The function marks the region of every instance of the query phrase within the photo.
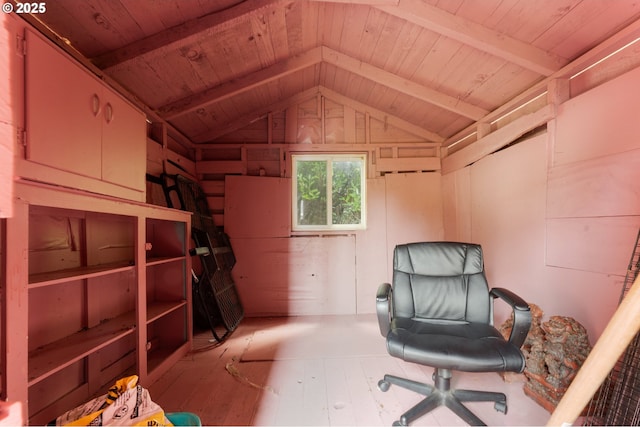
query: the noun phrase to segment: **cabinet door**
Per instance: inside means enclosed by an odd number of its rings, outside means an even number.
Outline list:
[[[26,30],[27,54],[25,60],[25,81],[27,112],[26,116],[27,142],[26,156],[29,160],[86,176],[101,179],[101,154],[102,86],[98,81],[66,57],[62,52],[48,44],[33,32]]]
[[[143,114],[131,106],[119,96],[104,89],[102,136],[102,179],[106,181],[141,191],[145,191],[146,155],[146,122]]]

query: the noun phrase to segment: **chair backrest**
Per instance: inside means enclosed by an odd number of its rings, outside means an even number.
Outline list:
[[[434,319],[449,321],[462,321],[490,323],[491,308],[488,286],[484,271],[481,245],[452,242],[425,242],[405,244],[396,246],[394,253],[393,292],[393,317],[409,318]]]

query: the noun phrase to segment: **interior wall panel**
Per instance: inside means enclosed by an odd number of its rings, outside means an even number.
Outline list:
[[[367,180],[367,230],[356,232],[356,276],[357,298],[357,313],[375,313],[375,296],[379,284],[391,281],[387,251],[386,227],[387,217],[386,211],[385,181],[383,177]]]
[[[237,261],[233,271],[236,284],[247,316],[355,314],[356,310],[355,269],[355,236],[327,236],[322,238],[314,237],[231,239]]]
[[[553,168],[549,171],[547,214],[549,218],[592,217],[630,215],[640,215],[640,190],[635,186],[630,184],[640,182],[640,148],[629,151],[561,165]]]
[[[393,250],[397,244],[421,241],[435,241],[444,239],[443,208],[441,173],[391,173],[384,176],[386,184],[386,208],[387,218],[386,227],[388,251],[387,261],[389,266],[392,266]]]
[[[640,216],[631,216],[609,217],[567,218],[555,218],[547,220],[547,240],[546,265],[614,275],[622,277],[626,274],[627,269],[640,224]]]
[[[558,108],[558,119],[556,129],[556,143],[554,153],[554,166],[625,152],[637,148],[640,142],[638,136],[640,132],[640,99],[632,88],[637,88],[640,81],[640,67],[564,103]]]
[[[291,212],[291,179],[266,177],[227,175],[225,179],[224,205],[225,219],[225,230],[232,238],[249,238],[286,237],[290,236]]]
[[[471,242],[471,214],[470,210],[471,198],[471,187],[470,174],[471,168],[464,168],[449,174],[442,176],[443,188],[443,204],[444,220],[445,240]]]
[[[551,307],[552,303],[544,278],[544,250],[546,183],[546,135],[543,134],[486,157],[471,166],[470,175],[470,206],[471,240],[483,246],[487,276],[492,287],[497,286],[513,290],[528,301],[549,309],[553,314],[561,314],[558,307]]]
[[[640,102],[630,88],[640,85],[640,71],[636,69],[568,101],[560,106],[555,122],[546,135],[540,135],[493,154],[466,168],[470,173],[469,207],[461,196],[463,187],[458,186],[461,170],[447,175],[443,181],[445,191],[456,191],[455,195],[446,195],[446,214],[451,216],[451,204],[455,204],[455,220],[447,218],[447,237],[458,236],[460,221],[469,221],[472,240],[482,244],[485,251],[485,264],[491,285],[511,288],[532,303],[539,304],[546,316],[560,315],[573,317],[587,328],[592,343],[600,336],[618,304],[626,270],[640,223],[638,181],[639,176],[640,126]]]

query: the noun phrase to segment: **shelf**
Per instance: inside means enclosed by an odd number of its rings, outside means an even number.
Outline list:
[[[134,271],[135,266],[130,261],[116,263],[74,268],[29,275],[29,288],[53,285],[74,280],[78,280],[101,276],[128,271]]]
[[[149,304],[147,308],[147,323],[150,323],[186,305],[186,299],[181,301],[171,302],[154,302]]]
[[[154,351],[148,354],[148,367],[149,375],[154,378],[154,382],[159,375],[166,371],[169,367],[173,365],[189,351],[189,344],[185,342],[182,345],[171,348],[165,348]]]
[[[29,368],[28,386],[31,386],[92,353],[132,333],[135,329],[135,312],[130,312],[104,322],[97,326],[71,335],[30,352],[28,364]]]
[[[184,255],[179,255],[181,256],[169,257],[155,257],[147,259],[147,266],[159,265],[160,264],[169,263],[177,261],[184,261],[185,257]]]

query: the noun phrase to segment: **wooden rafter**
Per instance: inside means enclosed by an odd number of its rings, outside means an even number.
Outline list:
[[[497,32],[469,20],[456,16],[436,7],[418,0],[401,0],[397,6],[377,5],[377,8],[391,15],[401,18],[430,30],[506,60],[543,75],[547,76],[552,74],[568,63],[568,60]]]
[[[170,104],[160,107],[158,111],[166,120],[194,111],[204,106],[227,99],[237,94],[245,92],[254,88],[268,83],[321,62],[322,58],[322,53],[321,48],[315,48],[302,54],[292,57],[268,67],[238,78],[233,81],[216,86],[194,95],[174,102]]]
[[[475,48],[519,65],[534,72],[547,76],[552,74],[568,63],[567,59],[561,57],[537,48],[529,44],[492,30],[472,21],[454,15],[420,0],[341,0],[340,3],[366,4],[392,15]],[[311,0],[321,2],[336,0]]]
[[[480,139],[473,144],[466,147],[442,159],[442,172],[446,174],[462,168],[477,161],[486,156],[502,148],[531,130],[546,123],[554,118],[556,114],[554,105],[547,105],[537,111],[532,113],[526,114],[516,119],[512,122]]]
[[[625,48],[640,41],[640,19],[633,22],[623,29],[562,68],[552,75],[539,82],[509,101],[493,111],[482,120],[485,123],[494,121],[501,117],[519,109],[523,105],[547,91],[549,83],[555,79],[569,79],[574,75],[582,72],[592,65]],[[475,132],[478,124],[474,123],[450,137],[442,145],[447,147],[467,137]]]
[[[165,30],[142,39],[116,50],[107,53],[92,59],[93,63],[101,69],[107,69],[142,55],[156,51],[160,52],[168,49],[177,44],[182,43],[203,33],[214,35],[227,29],[239,20],[244,19],[251,13],[266,8],[286,3],[291,3],[293,0],[245,0],[234,6],[224,10],[206,15]]]
[[[270,67],[249,74],[230,82],[209,89],[202,92],[161,107],[157,110],[161,116],[167,120],[196,110],[200,108],[287,76],[292,73],[314,65],[321,62],[325,62],[368,79],[402,93],[471,119],[478,120],[487,115],[488,111],[445,94],[421,85],[349,56],[324,46],[306,52],[302,54],[277,63]]]
[[[324,46],[322,54],[323,61],[348,71],[405,94],[468,118],[478,120],[488,114],[488,111],[476,106],[409,80],[405,79],[394,74]]]

